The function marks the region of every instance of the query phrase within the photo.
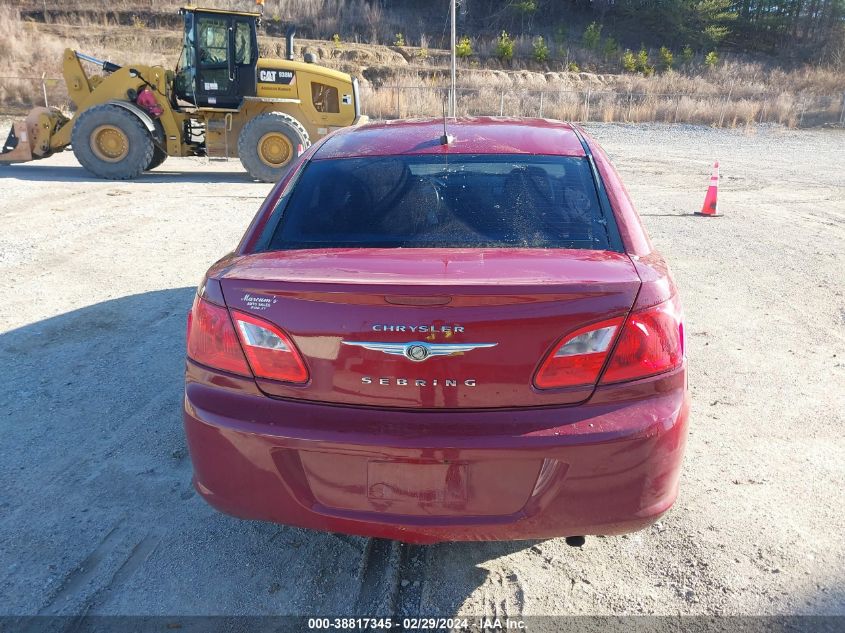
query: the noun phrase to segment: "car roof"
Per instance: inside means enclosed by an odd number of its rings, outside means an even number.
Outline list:
[[[328,137],[315,152],[313,159],[322,159],[398,155],[451,154],[530,154],[537,155],[586,156],[581,142],[570,124],[549,119],[494,117],[462,117],[446,119],[446,128],[452,139],[448,145],[443,143],[444,120],[439,118],[386,121],[344,128]]]

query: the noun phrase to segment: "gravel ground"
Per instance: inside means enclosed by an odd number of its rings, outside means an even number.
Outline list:
[[[0,277],[4,282],[0,314],[0,433],[0,614],[441,614],[495,615],[568,614],[845,614],[845,223],[845,133],[836,130],[790,131],[764,127],[750,133],[680,126],[590,126],[621,170],[655,243],[672,265],[686,308],[693,404],[690,439],[678,502],[663,520],[647,531],[622,537],[590,538],[582,549],[568,548],[562,539],[541,542],[445,544],[421,548],[232,519],[210,509],[194,494],[180,416],[185,315],[197,282],[210,263],[235,244],[270,187],[248,181],[238,164],[173,158],[135,183],[92,180],[68,153],[31,165],[0,167]],[[691,216],[700,209],[714,158],[722,162],[721,220]]]

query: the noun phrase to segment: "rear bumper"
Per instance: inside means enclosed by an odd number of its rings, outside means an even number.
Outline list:
[[[322,530],[424,543],[441,541],[540,539],[571,535],[626,533],[647,527],[671,506],[675,498],[687,430],[688,400],[683,369],[631,388],[598,390],[589,405],[512,411],[406,411],[332,406],[270,399],[257,391],[253,382],[215,374],[189,362],[186,388],[184,422],[194,468],[194,486],[210,505],[230,515]]]

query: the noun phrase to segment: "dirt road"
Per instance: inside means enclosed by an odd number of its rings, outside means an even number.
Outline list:
[[[560,541],[409,546],[235,520],[212,511],[194,493],[180,417],[185,316],[196,285],[209,264],[236,243],[270,186],[249,182],[238,165],[176,158],[135,183],[95,181],[67,154],[25,166],[0,167],[0,362],[0,482],[0,614],[485,614],[845,614],[845,175],[845,132],[765,129],[750,133],[689,127],[592,126],[591,131],[616,159],[654,241],[672,265],[685,302],[693,400],[692,429],[678,504],[656,527],[627,537],[590,538],[580,551]],[[713,158],[722,163],[721,220],[692,217],[701,206]]]

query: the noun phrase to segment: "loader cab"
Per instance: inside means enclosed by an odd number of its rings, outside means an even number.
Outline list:
[[[176,73],[175,84],[175,94],[178,99],[202,107],[237,108],[244,97],[256,96],[256,69],[258,58],[257,25],[261,14],[208,9],[183,8],[181,12],[184,22],[183,47]]]

